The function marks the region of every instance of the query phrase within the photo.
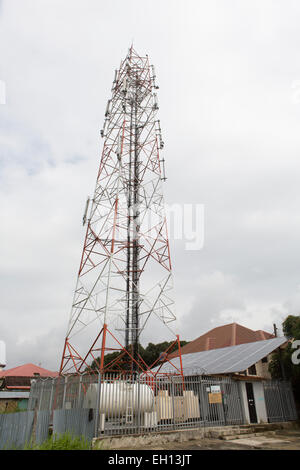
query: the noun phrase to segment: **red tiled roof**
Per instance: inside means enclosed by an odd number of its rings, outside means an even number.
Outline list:
[[[30,390],[31,386],[30,385],[26,386],[14,385],[16,386],[6,386],[5,388],[9,390],[11,389],[15,390],[13,389],[19,389],[17,390],[21,389]],[[1,394],[0,396],[1,398]]]
[[[54,372],[40,367],[30,363],[24,365],[9,369],[0,371],[0,377],[12,376],[15,377],[34,377],[35,374],[39,374],[42,377],[54,377],[58,376],[58,372]]]
[[[189,343],[181,348],[181,353],[186,354],[209,350],[216,349],[263,340],[274,338],[274,335],[261,330],[254,331],[236,323],[232,323],[230,324],[221,326],[213,329]],[[176,351],[168,356],[170,358],[178,356],[178,351]]]

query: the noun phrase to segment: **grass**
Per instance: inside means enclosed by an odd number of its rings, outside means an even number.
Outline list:
[[[0,414],[10,414],[22,412],[26,412],[27,410],[28,409],[23,409],[15,408],[17,409],[12,409],[0,411]]]
[[[65,433],[58,436],[51,436],[45,441],[41,445],[35,444],[27,444],[24,448],[24,450],[91,450],[91,443],[86,439],[82,436],[75,436],[69,433]]]

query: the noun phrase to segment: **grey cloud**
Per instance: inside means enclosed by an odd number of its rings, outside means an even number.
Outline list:
[[[164,187],[167,203],[201,203],[205,205],[205,243],[202,251],[186,252],[183,241],[171,240],[178,318],[177,328],[182,338],[192,339],[215,325],[234,320],[252,328],[270,330],[273,321],[279,322],[287,312],[300,312],[298,243],[300,232],[299,208],[300,196],[298,179],[300,146],[299,131],[300,105],[298,101],[300,73],[298,57],[300,7],[297,2],[246,1],[208,2],[172,0],[145,2],[135,0],[108,2],[73,0],[56,1],[9,0],[1,2],[0,79],[6,82],[7,104],[0,107],[2,127],[0,149],[2,159],[0,197],[2,223],[0,232],[1,250],[1,339],[7,339],[9,346],[7,357],[10,367],[29,360],[52,368],[59,362],[84,235],[81,223],[86,196],[92,194],[102,146],[99,134],[114,72],[133,40],[137,51],[148,54],[155,67],[160,88],[158,92],[168,180]],[[145,339],[154,342],[164,334],[153,329]],[[41,348],[49,342],[49,349]]]

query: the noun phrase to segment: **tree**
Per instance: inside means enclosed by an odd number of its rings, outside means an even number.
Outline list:
[[[300,404],[300,364],[293,364],[292,356],[295,351],[296,350],[292,347],[292,340],[284,350],[278,351],[272,355],[272,359],[269,365],[269,370],[271,374],[272,378],[280,379],[285,378],[291,381],[297,403]],[[282,324],[283,332],[288,339],[293,340],[300,340],[300,316],[295,316],[289,315]]]
[[[173,342],[164,342],[156,344],[150,343],[149,342],[146,348],[144,348],[139,344],[139,353],[144,362],[150,367],[160,357],[161,353],[167,350],[171,346]],[[104,357],[104,366],[106,366],[114,360],[121,356],[122,352],[117,351],[112,353],[106,354]],[[174,347],[169,351],[174,353],[178,348],[178,343],[175,343]],[[97,369],[96,361],[93,361],[91,365],[91,369]],[[180,346],[182,347],[188,343],[185,341],[180,341]],[[117,370],[118,366],[112,366],[112,370]],[[97,362],[100,363],[100,358],[97,358]],[[130,345],[128,350],[130,353]],[[125,355],[123,355],[125,361]]]
[[[289,315],[285,320],[282,325],[283,327],[283,332],[286,337],[290,339],[300,339],[300,316],[295,316]]]

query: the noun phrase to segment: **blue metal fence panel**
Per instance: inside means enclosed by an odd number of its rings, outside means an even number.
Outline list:
[[[90,441],[94,437],[95,427],[95,409],[81,409],[64,409],[54,410],[53,417],[53,434],[58,435],[67,432],[75,436],[83,436]]]
[[[47,440],[49,434],[50,412],[51,411],[46,410],[42,410],[37,412],[37,417],[35,435],[35,443],[40,444]]]
[[[14,413],[4,414],[0,414],[0,450],[9,449],[18,449],[23,448],[26,444],[30,442],[33,427],[34,415],[34,411],[29,411],[25,412]]]

